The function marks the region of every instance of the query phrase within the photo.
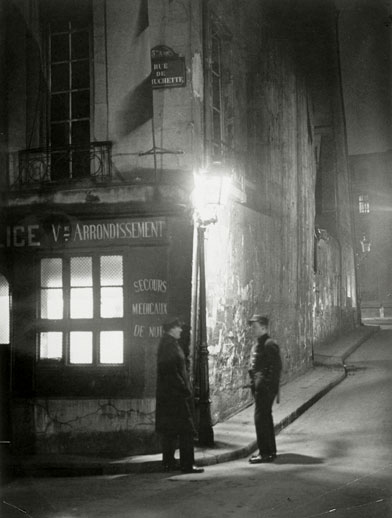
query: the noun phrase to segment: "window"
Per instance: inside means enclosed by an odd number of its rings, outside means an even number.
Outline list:
[[[212,15],[209,30],[209,64],[207,73],[208,81],[209,111],[208,120],[209,118],[208,127],[211,159],[215,162],[220,162],[225,158],[228,153],[233,151],[234,131],[233,98],[232,62],[231,45],[231,34],[216,17]]]
[[[63,361],[69,365],[120,365],[124,363],[124,300],[123,257],[119,255],[83,255],[68,257],[47,257],[40,260],[40,268],[39,335],[39,360]]]
[[[217,31],[217,26],[213,22],[212,26],[211,43],[211,88],[212,128],[212,153],[214,158],[219,157],[222,153],[222,126],[223,122],[222,111],[222,79],[221,56],[221,40]]]
[[[367,195],[359,195],[359,213],[363,214],[370,213],[370,209],[369,196]]]
[[[9,285],[7,280],[4,276],[0,274],[0,344],[8,344],[10,341],[10,300]]]
[[[49,24],[50,101],[50,126],[51,164],[51,180],[73,179],[89,175],[90,114],[90,38],[89,29],[90,15],[87,1],[65,3],[63,7],[53,10]]]

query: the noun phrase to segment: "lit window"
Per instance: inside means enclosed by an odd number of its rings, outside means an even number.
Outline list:
[[[370,209],[369,196],[367,195],[359,195],[359,212],[363,214],[368,213],[370,213]]]
[[[92,257],[78,257],[76,258],[71,258],[70,282],[71,286],[70,293],[70,312],[71,318],[93,318],[93,288],[92,265]]]
[[[118,365],[124,363],[124,302],[123,259],[122,255],[106,255],[98,256],[86,255],[86,256],[42,258],[40,268],[40,306],[39,359],[44,360],[63,360],[72,365]]]
[[[124,362],[123,353],[124,348],[123,345],[123,331],[102,331],[100,334],[100,363],[105,364],[120,364]]]
[[[80,332],[72,331],[70,334],[70,364],[91,364],[93,360],[93,346],[92,342],[93,334],[92,332]]]
[[[10,340],[10,302],[9,285],[6,279],[3,275],[0,275],[0,344],[8,344]]]
[[[101,259],[100,277],[101,293],[101,317],[106,318],[123,317],[123,281],[122,260],[122,256],[103,256]]]
[[[43,359],[55,359],[60,360],[63,356],[63,332],[42,332],[40,336],[40,357]]]
[[[62,259],[58,258],[51,258],[41,260],[41,318],[54,320],[63,318],[63,290],[62,267]]]

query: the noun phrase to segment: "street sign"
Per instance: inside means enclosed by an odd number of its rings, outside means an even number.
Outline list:
[[[182,87],[186,85],[186,79],[185,58],[180,56],[168,47],[162,45],[153,48],[151,51],[151,83],[153,89],[162,88]]]

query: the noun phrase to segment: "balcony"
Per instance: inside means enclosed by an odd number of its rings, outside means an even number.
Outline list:
[[[75,182],[89,178],[95,182],[110,180],[112,172],[111,142],[92,142],[88,148],[76,147],[70,147],[62,149],[37,148],[10,153],[9,188],[14,191],[32,189],[54,184]]]

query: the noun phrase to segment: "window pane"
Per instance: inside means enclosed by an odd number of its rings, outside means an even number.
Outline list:
[[[54,32],[67,32],[69,26],[68,21],[59,19],[58,20],[54,19],[51,23],[51,31]]]
[[[100,263],[101,268],[100,273],[100,282],[101,286],[123,286],[123,260],[122,256],[102,256]]]
[[[52,35],[51,40],[51,62],[66,61],[69,59],[69,51],[68,34],[58,34],[56,35]]]
[[[71,45],[72,49],[72,59],[89,58],[89,35],[87,31],[82,32],[77,32],[72,34],[72,41]]]
[[[41,260],[41,286],[49,288],[61,287],[63,286],[62,275],[62,258],[47,258]]]
[[[213,107],[217,109],[218,110],[220,110],[221,105],[221,101],[220,97],[221,93],[220,82],[220,78],[216,76],[213,76],[212,87],[213,85],[213,95],[212,99]]]
[[[123,287],[106,287],[101,289],[101,318],[108,318],[123,317]]]
[[[9,343],[10,337],[10,308],[9,287],[8,283],[6,279],[3,275],[0,275],[0,344],[4,344]]]
[[[69,156],[68,152],[61,152],[57,153],[52,151],[51,158],[51,180],[57,180],[68,179],[70,175],[70,165]]]
[[[57,123],[51,125],[51,144],[53,148],[63,148],[68,147],[69,143],[69,123]]]
[[[214,143],[219,144],[220,146],[221,140],[221,117],[219,112],[214,111],[213,114],[213,137]]]
[[[61,359],[63,355],[63,345],[62,347],[63,340],[63,336],[61,332],[40,332],[40,359]]]
[[[83,151],[72,152],[72,178],[80,178],[85,177],[90,175],[90,154],[89,150]]]
[[[75,319],[80,318],[93,318],[93,292],[92,288],[71,288],[70,307],[70,317]]]
[[[220,41],[218,37],[214,36],[213,38],[212,36],[212,70],[217,73],[219,74],[220,72]]]
[[[51,92],[55,92],[67,90],[69,89],[69,66],[67,63],[65,64],[52,65],[51,70]]]
[[[70,332],[70,364],[92,364],[93,353],[92,340],[93,336],[92,332]]]
[[[80,121],[72,123],[72,145],[80,147],[87,149],[89,147],[90,139],[90,128],[89,130],[90,125],[89,121]]]
[[[41,319],[63,319],[63,289],[41,289]]]
[[[51,100],[51,121],[63,121],[69,118],[69,95],[65,93],[60,94],[52,95]]]
[[[71,115],[72,119],[87,118],[90,116],[90,90],[81,90],[83,91],[73,92],[72,95],[72,113]]]
[[[76,89],[89,88],[90,86],[89,63],[87,59],[82,61],[72,62],[72,89]]]
[[[93,285],[92,278],[92,257],[72,257],[71,260],[71,286],[76,286],[85,287]]]
[[[104,331],[100,333],[100,363],[111,364],[119,364],[123,363],[124,359],[123,331]]]

